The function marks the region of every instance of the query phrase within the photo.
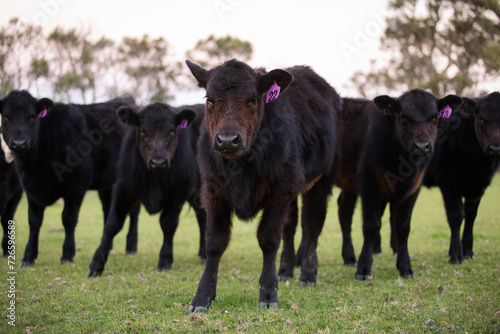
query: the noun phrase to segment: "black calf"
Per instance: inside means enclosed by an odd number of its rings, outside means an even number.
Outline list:
[[[120,107],[117,112],[122,121],[130,126],[121,151],[118,163],[118,179],[113,188],[110,214],[106,223],[101,243],[96,251],[86,277],[101,275],[108,257],[111,243],[114,237],[122,228],[127,214],[137,203],[142,203],[150,214],[161,212],[160,222],[164,237],[164,242],[159,256],[158,271],[170,269],[173,262],[173,239],[178,223],[178,218],[184,203],[188,201],[195,210],[200,230],[200,248],[198,253],[202,260],[206,259],[205,238],[206,215],[199,201],[200,180],[196,164],[196,144],[199,133],[199,128],[203,118],[203,105],[184,107],[177,110],[165,104],[156,103],[146,107],[137,113],[128,107]]]

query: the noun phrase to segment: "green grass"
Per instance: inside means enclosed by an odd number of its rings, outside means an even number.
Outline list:
[[[500,239],[499,216],[500,180],[498,176],[483,198],[475,227],[474,250],[477,258],[457,266],[449,265],[447,256],[449,233],[439,189],[422,189],[413,216],[409,247],[416,278],[412,280],[400,279],[395,266],[395,258],[390,251],[388,217],[383,218],[382,239],[383,255],[374,257],[373,280],[361,282],[354,280],[355,267],[344,267],[340,254],[341,234],[337,218],[336,189],[332,200],[318,249],[319,264],[318,281],[316,288],[300,288],[298,282],[299,270],[295,269],[295,278],[288,283],[280,282],[280,308],[264,310],[258,308],[258,286],[262,257],[256,238],[256,220],[250,223],[234,222],[232,241],[221,261],[217,297],[207,314],[188,315],[187,311],[203,270],[197,257],[199,232],[193,211],[185,206],[174,242],[175,261],[172,271],[157,273],[156,268],[162,237],[157,215],[151,217],[143,210],[140,217],[138,254],[125,256],[125,230],[118,234],[102,278],[86,279],[85,273],[101,237],[102,213],[96,193],[89,191],[82,208],[76,234],[77,253],[73,264],[58,265],[64,236],[60,218],[62,206],[57,204],[47,209],[40,237],[40,252],[34,267],[19,269],[16,277],[17,299],[17,319],[15,329],[7,324],[7,259],[0,260],[2,271],[0,283],[0,333],[151,333],[181,332],[198,333],[238,332],[259,333],[328,333],[361,332],[436,333],[440,332],[473,333],[500,333]],[[16,264],[20,263],[28,237],[27,202],[23,199],[16,216]],[[360,252],[362,241],[359,204],[354,218],[353,235],[356,254]]]

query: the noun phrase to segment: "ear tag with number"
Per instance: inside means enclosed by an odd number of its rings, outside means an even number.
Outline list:
[[[449,118],[451,115],[452,114],[452,110],[450,106],[448,105],[446,105],[443,109],[439,111],[438,118]]]
[[[177,129],[182,129],[186,128],[188,123],[187,120],[183,119],[185,120],[182,120],[180,124],[177,127]]]
[[[38,114],[38,118],[42,118],[46,116],[47,114],[47,109],[45,106],[42,111]]]
[[[266,99],[266,101],[264,102],[268,103],[277,99],[279,95],[280,91],[280,87],[277,84],[275,80],[267,92]]]

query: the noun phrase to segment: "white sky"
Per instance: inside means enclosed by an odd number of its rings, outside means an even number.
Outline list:
[[[321,1],[317,0],[300,1],[266,0],[170,0],[158,1],[150,0],[128,1],[104,0],[24,0],[20,1],[0,0],[0,25],[5,25],[11,17],[18,17],[30,23],[41,24],[48,33],[57,26],[70,27],[91,26],[96,36],[104,35],[118,41],[124,36],[139,37],[146,33],[154,38],[163,36],[173,48],[175,58],[183,61],[185,52],[194,47],[197,41],[213,34],[218,37],[228,35],[252,42],[255,51],[250,66],[263,66],[269,70],[304,64],[310,66],[323,77],[343,96],[357,96],[356,90],[345,87],[355,71],[369,69],[370,59],[377,58],[380,39],[385,27],[385,16],[388,0]],[[179,93],[173,104],[201,102],[202,93],[193,86],[193,94]],[[350,57],[345,56],[349,49]]]

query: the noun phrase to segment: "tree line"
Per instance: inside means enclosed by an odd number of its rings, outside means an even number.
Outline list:
[[[76,100],[89,103],[125,95],[132,95],[138,103],[148,103],[152,101],[167,101],[173,98],[171,94],[174,87],[182,86],[182,63],[174,58],[170,44],[162,37],[154,38],[146,34],[141,37],[123,37],[119,43],[104,36],[95,39],[90,28],[67,28],[57,27],[48,34],[39,26],[23,22],[13,17],[6,26],[0,27],[0,95],[5,96],[11,89],[28,89],[36,96],[42,94],[53,93],[49,97],[57,101],[68,102]],[[237,57],[246,60],[250,59],[253,51],[250,43],[230,36],[218,38],[210,36],[199,41],[187,54],[195,60],[205,65],[212,66],[224,59]]]
[[[84,29],[57,27],[47,34],[40,26],[27,24],[14,17],[8,24],[0,28],[0,95],[4,96],[12,89],[29,89],[35,95],[52,91],[52,99],[63,102],[76,100],[88,103],[129,94],[135,97],[138,103],[144,104],[153,101],[169,101],[172,97],[173,88],[186,86],[182,63],[173,56],[169,43],[162,37],[154,38],[148,35],[140,37],[124,37],[118,43],[104,36],[93,38],[92,28]],[[427,89],[437,96],[444,96],[449,93],[473,96],[481,95],[479,84],[486,81],[497,83],[500,69],[500,3],[496,0],[390,0],[385,31],[381,39],[381,56],[371,61],[371,71],[354,73],[349,84],[357,89],[360,95],[370,98],[382,94],[398,94],[416,87]],[[251,43],[231,36],[219,37],[211,36],[201,40],[184,56],[206,67],[212,67],[228,59],[237,58],[243,61],[251,60],[253,49]]]

